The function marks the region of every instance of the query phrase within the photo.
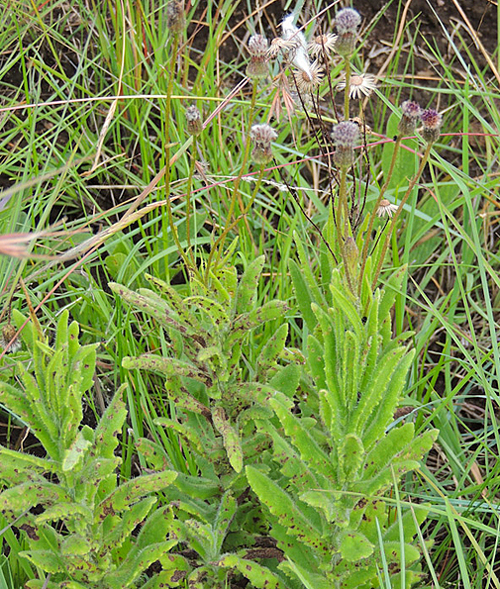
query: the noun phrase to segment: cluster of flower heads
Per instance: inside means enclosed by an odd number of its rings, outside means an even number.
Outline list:
[[[410,135],[414,134],[419,120],[422,125],[421,133],[424,140],[428,143],[434,143],[439,137],[442,121],[442,117],[440,113],[433,109],[422,109],[418,103],[413,101],[406,101],[401,104],[402,116],[399,123],[398,130],[401,135]]]
[[[268,60],[280,56],[284,58],[293,68],[293,79],[298,92],[306,96],[314,93],[323,81],[325,74],[325,65],[330,62],[334,55],[349,57],[354,51],[361,18],[357,11],[350,8],[339,10],[336,16],[335,23],[337,34],[327,33],[317,35],[311,40],[307,42],[303,32],[294,23],[294,13],[287,16],[281,24],[282,30],[282,35],[272,40],[270,47],[263,35],[255,35],[250,38],[248,48],[251,58],[247,68],[247,75],[255,79],[267,77],[268,71]],[[349,93],[351,98],[358,98],[369,95],[376,87],[376,78],[368,74],[352,76],[349,86]],[[341,82],[337,88],[342,89],[346,86]]]

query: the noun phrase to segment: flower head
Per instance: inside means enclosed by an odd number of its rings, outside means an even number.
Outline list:
[[[387,216],[390,218],[392,218],[394,212],[397,211],[398,207],[397,205],[393,204],[387,199],[382,199],[379,204],[376,214],[380,217]]]
[[[356,34],[358,28],[361,22],[361,17],[359,13],[355,10],[351,8],[346,8],[339,11],[336,16],[335,22],[338,34],[342,35],[350,33],[351,34]]]
[[[200,135],[203,129],[201,119],[201,115],[199,110],[195,105],[188,107],[185,114],[187,123],[187,129],[189,134],[195,136]]]
[[[429,143],[435,142],[439,138],[441,123],[442,125],[442,117],[436,110],[432,109],[427,109],[422,112],[420,118],[423,125],[422,134],[422,138]]]
[[[357,11],[351,8],[346,8],[339,11],[336,16],[335,22],[338,35],[335,48],[338,54],[345,57],[349,56],[354,52],[357,33],[357,30],[361,22],[361,17]]]
[[[349,121],[343,121],[335,126],[332,132],[332,137],[336,146],[339,147],[353,149],[358,143],[360,134],[359,127],[355,122]]]
[[[255,57],[265,59],[267,55],[268,49],[268,43],[267,39],[262,35],[258,34],[250,37],[248,44],[248,50],[251,56],[251,57]]]
[[[368,97],[377,86],[376,81],[376,77],[370,74],[362,74],[358,75],[352,75],[349,80],[349,97],[352,99],[360,99],[363,95]],[[346,86],[345,80],[337,84],[337,90],[343,90]]]
[[[334,160],[340,167],[349,167],[354,162],[354,150],[359,140],[360,134],[359,127],[355,122],[349,121],[344,121],[335,126],[332,133],[332,138],[335,144],[336,148],[334,155]]]
[[[259,164],[267,164],[272,160],[273,156],[271,148],[271,142],[277,138],[277,134],[271,126],[267,124],[256,124],[251,127],[250,133],[250,137],[254,143],[254,148],[252,152],[252,156],[255,162]]]
[[[416,123],[420,116],[422,112],[420,105],[416,102],[412,101],[404,101],[401,106],[402,113],[402,117],[399,123],[398,128],[399,132],[403,135],[412,135],[414,132],[416,127]]]
[[[281,37],[277,37],[272,40],[270,46],[268,50],[268,56],[271,58],[276,58],[279,54],[287,56],[293,45],[288,41]]]
[[[330,33],[319,35],[313,38],[313,40],[308,43],[308,49],[311,56],[316,59],[320,59],[323,61],[328,61],[329,55],[333,52],[337,38],[337,36]]]
[[[247,66],[246,71],[247,76],[253,79],[258,79],[267,77],[268,73],[268,64],[267,66],[269,48],[267,39],[261,35],[254,35],[250,37],[248,44],[248,48],[251,58],[250,62]]]
[[[184,30],[186,23],[185,19],[184,0],[170,0],[166,7],[166,23],[168,30],[174,35],[178,35]]]
[[[297,89],[302,94],[311,94],[318,88],[322,81],[324,76],[324,71],[316,60],[310,67],[308,72],[301,70],[296,70],[293,74]]]

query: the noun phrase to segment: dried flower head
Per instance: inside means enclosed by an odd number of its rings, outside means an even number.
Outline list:
[[[339,55],[346,57],[350,56],[354,52],[357,33],[357,30],[361,22],[361,17],[357,11],[351,8],[346,8],[341,10],[337,13],[335,21],[338,37],[336,42],[335,49]]]
[[[315,92],[323,80],[324,72],[319,63],[316,60],[310,67],[309,71],[307,72],[303,70],[298,70],[293,73],[295,83],[299,93],[304,94],[311,94]]]
[[[21,345],[19,339],[15,339],[11,345],[10,342],[17,336],[17,330],[12,324],[8,323],[2,327],[2,331],[1,342],[1,346],[9,352],[14,352],[20,349]]]
[[[352,99],[360,99],[363,95],[367,97],[377,88],[376,77],[370,74],[361,74],[359,75],[352,75],[349,80],[349,97]],[[345,89],[346,85],[345,79],[337,84],[337,89],[340,91]]]
[[[254,57],[264,59],[266,58],[269,47],[267,39],[262,35],[258,34],[250,37],[248,44],[248,50],[251,56]]]
[[[359,126],[355,122],[349,121],[344,121],[335,126],[332,133],[332,138],[335,144],[336,148],[334,156],[334,160],[340,167],[349,167],[354,162],[354,149],[358,143],[360,136]]]
[[[272,39],[270,46],[268,50],[268,56],[271,58],[275,58],[279,55],[287,56],[292,46],[290,42],[280,37]]]
[[[172,34],[177,35],[181,33],[184,29],[186,24],[185,19],[184,0],[170,0],[166,7],[167,28]]]
[[[250,133],[250,137],[254,143],[254,147],[252,153],[252,157],[255,162],[259,164],[267,164],[272,160],[273,156],[271,146],[272,141],[277,138],[277,134],[271,126],[267,124],[256,124],[251,127]]]
[[[442,117],[436,110],[432,109],[427,109],[422,112],[420,118],[423,125],[422,136],[427,143],[432,143],[436,141],[439,137],[440,132],[440,128],[442,124]]]
[[[379,204],[376,213],[379,217],[387,216],[390,218],[392,218],[394,212],[397,211],[398,207],[397,205],[393,204],[387,199],[382,199]]]
[[[187,129],[189,134],[195,136],[200,135],[203,129],[200,112],[198,108],[194,105],[187,108],[186,113]]]
[[[309,42],[308,47],[309,52],[312,57],[316,59],[320,59],[326,62],[329,58],[334,49],[337,38],[337,36],[330,33],[327,34],[323,34],[316,36],[313,40]]]
[[[415,131],[417,120],[421,117],[422,110],[420,106],[417,102],[411,101],[406,101],[401,104],[402,116],[398,126],[398,131],[403,135],[412,135]]]

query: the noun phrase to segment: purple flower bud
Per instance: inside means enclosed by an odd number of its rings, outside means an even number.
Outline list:
[[[440,132],[440,128],[442,124],[442,117],[440,113],[433,109],[427,109],[422,112],[420,117],[423,125],[422,134],[422,138],[429,143],[434,143],[439,137]]]

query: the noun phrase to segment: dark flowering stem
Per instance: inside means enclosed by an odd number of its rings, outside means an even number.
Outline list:
[[[411,180],[406,193],[400,203],[397,210],[394,215],[392,221],[392,227],[395,227],[398,219],[407,201],[416,185],[427,163],[430,153],[432,147],[432,143],[428,143],[421,161],[418,171],[412,180]],[[382,251],[372,283],[372,290],[374,290],[377,284],[378,278],[380,274],[391,237],[391,231],[387,235],[382,247]]]
[[[251,144],[249,134],[254,118],[257,90],[257,82],[253,81],[252,92],[249,115],[248,128],[243,159],[239,173],[234,181],[232,194],[225,227],[222,233],[214,245],[211,249],[207,262],[205,274],[205,282],[207,282],[210,268],[214,255],[216,256],[215,263],[216,266],[222,254],[224,242],[230,230],[234,227],[236,223],[231,223],[231,221],[239,194],[239,188],[242,177],[246,169],[250,154]]]
[[[388,173],[384,184],[381,189],[370,217],[362,252],[361,259],[361,266],[358,283],[358,296],[360,295],[365,267],[368,254],[368,250],[370,242],[370,238],[374,223],[381,200],[382,200],[387,189],[393,173],[401,143],[402,137],[400,133],[396,139]]]

